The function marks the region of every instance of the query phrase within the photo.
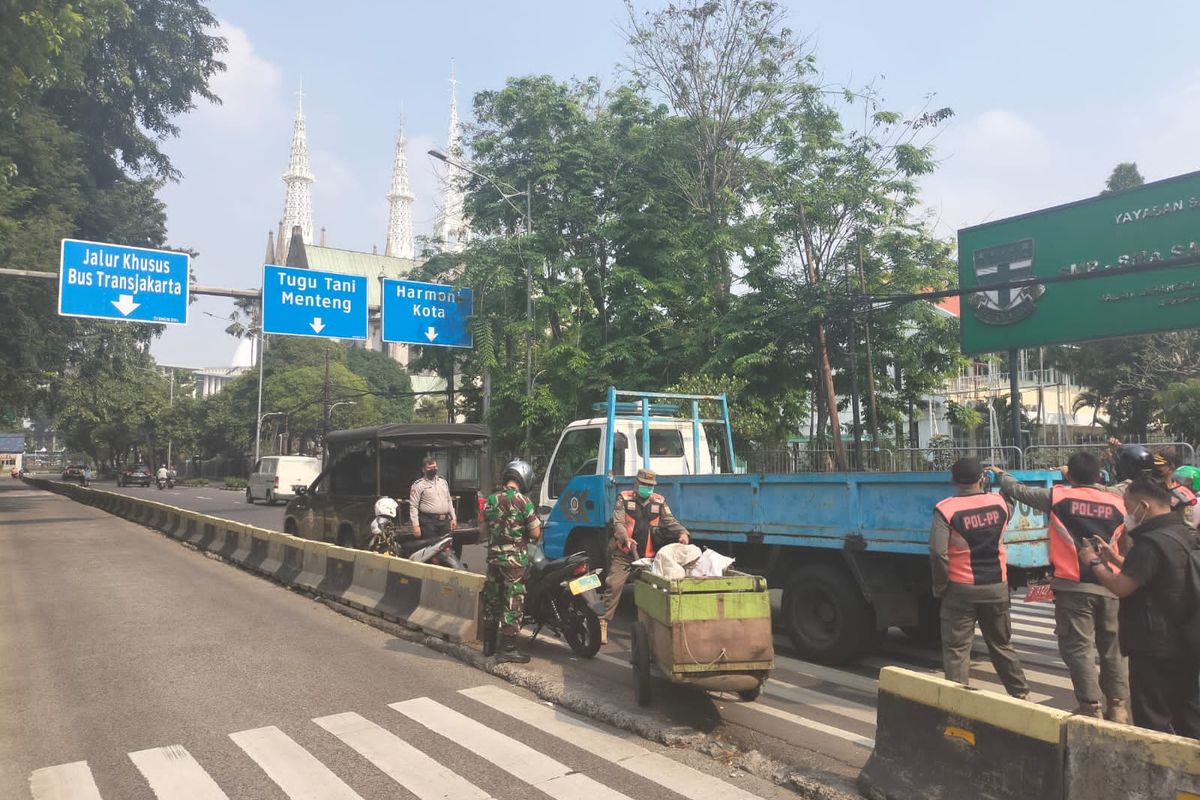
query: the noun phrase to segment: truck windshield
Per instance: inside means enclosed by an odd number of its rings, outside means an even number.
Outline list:
[[[565,434],[560,444],[551,469],[548,484],[548,493],[550,498],[557,498],[573,477],[582,472],[595,475],[597,468],[597,460],[600,448],[601,428],[584,428],[570,431]]]

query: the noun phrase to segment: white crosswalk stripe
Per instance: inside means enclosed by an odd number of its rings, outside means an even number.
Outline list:
[[[33,800],[103,800],[86,761],[78,761],[35,770],[31,775],[30,786]]]
[[[128,753],[129,757],[146,779],[158,800],[229,800],[227,796],[187,750],[181,746],[173,746],[150,749]]]
[[[345,743],[410,792],[421,800],[488,800],[490,796],[442,764],[383,728],[352,712],[318,718],[313,721]]]
[[[231,734],[230,738],[257,763],[291,800],[361,800],[360,796],[315,757],[276,727],[270,726]]]
[[[390,704],[393,709],[446,738],[456,742],[471,741],[473,752],[557,800],[576,800],[582,796],[604,800],[619,800],[626,796],[609,788],[582,774],[573,772],[569,767],[515,739],[500,733],[450,708],[428,698],[417,698],[412,700]]]
[[[752,800],[755,796],[733,785],[641,747],[631,735],[620,736],[608,733],[573,715],[527,700],[496,686],[480,686],[460,693],[507,715],[576,745],[601,758],[613,762],[638,775],[694,800]]]

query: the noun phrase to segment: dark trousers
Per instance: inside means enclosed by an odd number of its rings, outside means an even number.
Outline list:
[[[994,602],[977,602],[951,586],[943,597],[940,612],[945,679],[969,686],[971,651],[977,621],[981,631],[993,665],[1007,692],[1014,697],[1025,697],[1029,691],[1023,671],[1011,640],[1011,624],[1009,600]]]
[[[1126,662],[1120,651],[1118,640],[1118,612],[1119,602],[1116,598],[1083,592],[1055,590],[1055,605],[1056,632],[1061,656],[1069,671],[1077,700],[1082,704],[1103,703],[1104,699],[1122,700],[1130,696]],[[1095,661],[1099,654],[1099,669]]]
[[[421,539],[428,543],[441,537],[452,533],[450,519],[438,519],[438,515],[423,513],[419,513],[418,518],[421,535]]]
[[[604,621],[611,621],[615,615],[620,601],[622,592],[630,574],[633,556],[610,545],[609,555],[610,559],[606,576],[607,592],[605,596],[606,609],[602,616]]]
[[[1200,661],[1190,657],[1160,658],[1134,653],[1128,656],[1130,692],[1130,708],[1134,724],[1140,727],[1200,739]]]

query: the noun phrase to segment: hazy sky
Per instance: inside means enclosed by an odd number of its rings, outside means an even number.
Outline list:
[[[184,178],[160,193],[167,205],[170,245],[199,250],[194,266],[201,284],[255,288],[268,236],[282,217],[287,159],[298,90],[303,82],[311,159],[315,227],[326,227],[329,246],[366,250],[384,244],[391,163],[400,114],[405,116],[417,235],[431,233],[438,190],[429,148],[446,144],[450,63],[456,62],[460,118],[470,122],[473,93],[501,86],[509,76],[546,72],[560,79],[598,75],[608,87],[617,83],[626,45],[618,27],[626,12],[618,0],[521,0],[517,2],[318,2],[314,0],[209,0],[229,44],[228,69],[213,81],[223,106],[203,105],[181,121],[181,136],[165,146]],[[1009,0],[1005,3],[965,4],[957,0],[843,0],[838,4],[790,1],[790,25],[811,41],[827,81],[879,87],[892,109],[919,110],[930,94],[957,114],[935,142],[942,167],[925,183],[925,199],[946,237],[961,227],[1096,194],[1117,161],[1135,160],[1148,181],[1200,169],[1200,62],[1194,57],[1200,5],[1192,0],[1151,0],[1135,5],[1115,0]],[[237,343],[208,312],[225,318],[233,308],[229,299],[203,298],[191,307],[189,326],[169,329],[152,351],[160,363],[194,366],[229,365]]]

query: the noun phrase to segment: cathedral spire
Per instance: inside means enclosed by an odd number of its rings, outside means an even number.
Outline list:
[[[441,208],[436,221],[436,237],[441,250],[451,252],[462,252],[470,238],[470,231],[465,220],[464,207],[464,193],[465,175],[462,169],[448,163],[442,186]],[[450,84],[450,106],[448,140],[446,154],[452,162],[462,163],[462,149],[459,137],[459,125],[456,101],[456,80],[452,61]]]
[[[412,209],[415,198],[410,188],[406,149],[407,143],[402,115],[396,142],[390,190],[386,197],[389,202],[389,219],[385,255],[408,259],[414,258],[414,246]]]
[[[310,171],[306,129],[302,103],[304,94],[300,91],[288,167],[283,177],[286,188],[285,204],[282,229],[287,233],[287,240],[282,235],[277,243],[279,262],[286,263],[293,226],[300,226],[304,243],[311,243],[313,234],[313,218],[311,200],[311,188],[314,178]]]

